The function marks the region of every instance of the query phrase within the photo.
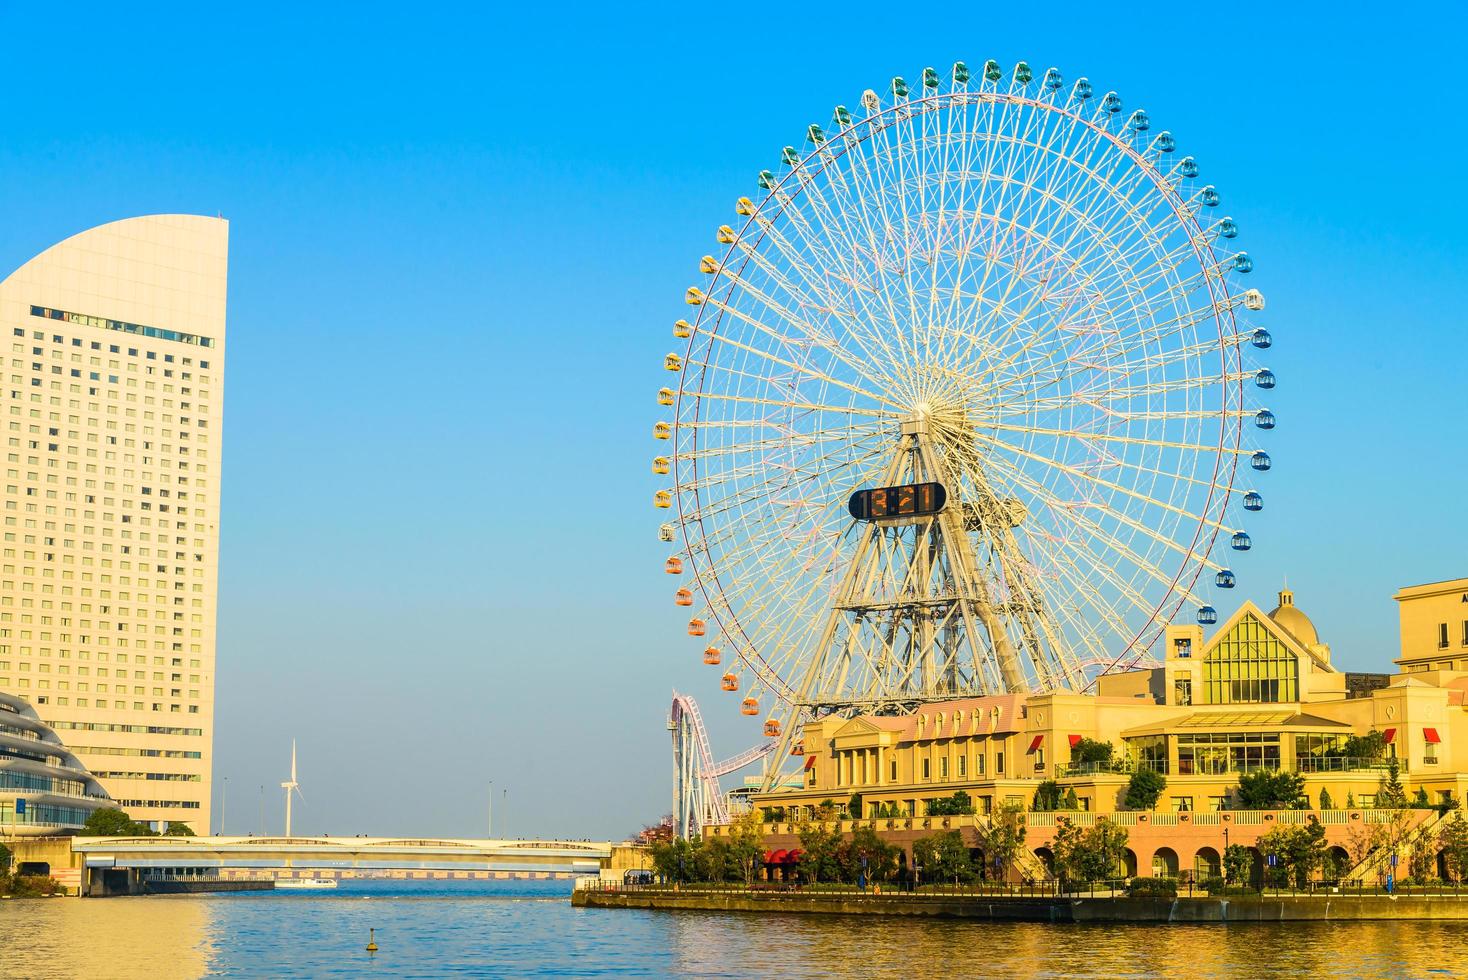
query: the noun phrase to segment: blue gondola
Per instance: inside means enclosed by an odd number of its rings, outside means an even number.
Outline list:
[[[1103,97],[1102,107],[1104,111],[1112,114],[1119,113],[1122,108],[1122,101],[1116,93],[1112,92]]]
[[[1232,535],[1231,546],[1235,551],[1248,551],[1252,546],[1250,536],[1241,530]]]
[[[1147,131],[1150,127],[1150,122],[1149,118],[1144,110],[1140,109],[1134,111],[1128,121],[1127,126],[1135,132],[1141,133]]]
[[[1215,578],[1215,583],[1218,588],[1231,589],[1235,587],[1236,583],[1236,576],[1229,570],[1225,569],[1219,571]]]
[[[1199,167],[1195,159],[1189,156],[1182,159],[1178,165],[1178,170],[1181,175],[1186,178],[1196,178],[1200,172]]]
[[[1204,605],[1199,608],[1197,614],[1197,622],[1201,625],[1211,625],[1216,623],[1218,618],[1216,609],[1210,605]]]
[[[1056,68],[1052,67],[1046,70],[1044,81],[1044,86],[1051,91],[1055,91],[1062,87],[1063,83],[1063,78],[1060,72]]]
[[[1169,154],[1175,151],[1176,147],[1175,139],[1168,131],[1163,131],[1157,135],[1153,142],[1153,147],[1160,153],[1165,154]]]
[[[1219,236],[1225,239],[1231,239],[1236,238],[1239,232],[1237,223],[1230,217],[1224,217],[1217,225]]]
[[[1272,412],[1266,409],[1262,409],[1256,413],[1255,419],[1256,427],[1263,429],[1273,429],[1276,424],[1276,418]]]
[[[1234,256],[1233,263],[1233,267],[1236,272],[1243,274],[1251,272],[1253,268],[1253,264],[1252,260],[1246,252],[1241,252]]]
[[[1086,101],[1093,97],[1093,87],[1087,78],[1082,77],[1075,82],[1072,91],[1072,96],[1079,101]]]
[[[1271,389],[1276,386],[1277,380],[1274,374],[1269,369],[1262,369],[1256,373],[1255,378],[1256,386],[1262,389]]]
[[[1200,192],[1199,198],[1202,205],[1212,208],[1218,206],[1220,202],[1220,196],[1216,189],[1210,184]]]
[[[1257,471],[1266,471],[1270,469],[1272,465],[1271,459],[1266,452],[1258,451],[1251,456],[1251,465]]]
[[[1262,349],[1266,349],[1272,346],[1272,336],[1265,328],[1258,328],[1252,333],[1251,342],[1255,348]]]
[[[1262,510],[1264,505],[1262,496],[1258,493],[1253,491],[1249,491],[1244,495],[1243,504],[1245,510],[1257,512]]]

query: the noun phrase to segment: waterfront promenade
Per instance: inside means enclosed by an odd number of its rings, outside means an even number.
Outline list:
[[[572,905],[584,908],[722,912],[890,916],[1032,922],[1164,923],[1183,924],[1300,921],[1468,920],[1468,890],[1451,888],[1405,888],[1392,891],[1363,885],[1302,891],[1285,890],[1213,896],[1201,890],[1172,897],[1131,896],[1123,889],[1087,889],[1077,893],[1059,894],[1053,883],[1018,888],[936,887],[914,891],[811,887],[772,889],[707,886],[628,886],[613,882],[581,880],[572,895]]]

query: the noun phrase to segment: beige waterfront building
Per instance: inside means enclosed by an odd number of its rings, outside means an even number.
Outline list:
[[[189,215],[152,215],[100,225],[49,248],[0,282],[0,334],[6,342],[0,367],[0,414],[4,424],[3,555],[0,559],[0,690],[24,699],[135,820],[184,822],[199,833],[208,833],[212,748],[228,224],[221,219]]]
[[[1226,841],[1249,846],[1274,824],[1320,820],[1344,862],[1353,829],[1381,821],[1378,797],[1393,767],[1408,800],[1435,807],[1462,806],[1468,798],[1468,577],[1399,590],[1400,652],[1397,674],[1343,671],[1332,661],[1332,650],[1286,588],[1269,612],[1246,600],[1207,637],[1198,625],[1168,626],[1160,664],[1102,676],[1091,693],[1009,694],[933,703],[907,716],[826,717],[803,726],[801,783],[751,797],[767,815],[768,847],[792,852],[799,823],[838,809],[846,830],[863,820],[903,845],[942,826],[981,827],[1004,804],[1032,808],[1039,784],[1052,780],[1067,797],[1068,818],[1087,826],[1101,815],[1129,829],[1127,873],[1215,873]],[[1259,770],[1295,772],[1303,779],[1305,809],[1276,814],[1245,810],[1240,795],[1240,776]],[[1124,804],[1131,775],[1142,768],[1156,771],[1166,783],[1154,809],[1138,813]],[[1028,846],[1043,860],[1056,828],[1056,812],[1030,812]],[[968,795],[978,815],[962,819],[931,816],[931,806],[961,790]],[[1085,762],[1075,754],[1091,742],[1109,742],[1116,752],[1110,762]],[[1413,810],[1426,835],[1443,819],[1437,810]],[[1380,872],[1363,864],[1359,874]]]

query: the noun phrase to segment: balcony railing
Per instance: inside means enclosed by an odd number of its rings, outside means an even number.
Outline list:
[[[1317,772],[1384,771],[1389,768],[1390,760],[1347,757],[1312,757],[1308,756],[1296,759],[1295,771],[1300,773]],[[1406,760],[1397,759],[1399,772],[1407,772]]]

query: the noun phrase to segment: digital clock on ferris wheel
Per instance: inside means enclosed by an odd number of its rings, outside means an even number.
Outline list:
[[[860,490],[850,496],[848,503],[848,511],[855,520],[875,521],[934,516],[945,507],[947,500],[946,490],[942,484],[933,482],[889,487],[871,488]]]

